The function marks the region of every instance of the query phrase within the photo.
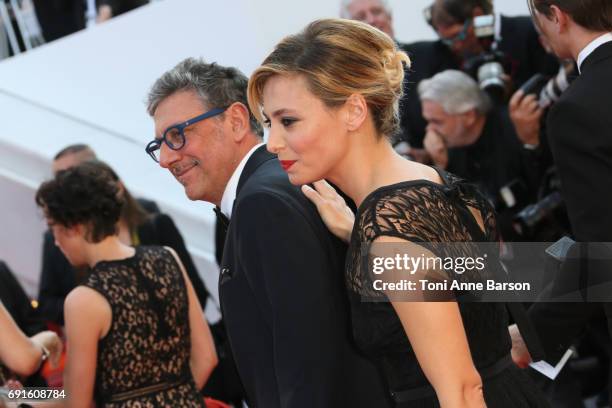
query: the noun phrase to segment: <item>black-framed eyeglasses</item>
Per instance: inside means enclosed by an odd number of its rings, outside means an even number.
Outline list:
[[[157,138],[147,144],[145,150],[150,157],[156,162],[159,162],[162,143],[165,143],[171,150],[180,150],[185,144],[186,139],[185,138],[184,131],[187,127],[204,120],[218,115],[224,112],[228,107],[222,107],[220,108],[214,108],[202,114],[181,123],[175,124],[167,128],[164,132],[161,138]]]
[[[448,38],[444,38],[440,37],[440,41],[448,47],[451,48],[456,42],[463,41],[467,38],[469,28],[472,22],[472,19],[466,19],[463,26],[461,31],[453,37]],[[436,31],[437,31],[433,23],[433,4],[426,7],[423,11],[423,16],[427,23]]]
[[[453,37],[447,38],[440,37],[440,39],[447,47],[452,48],[453,45],[458,42],[466,40],[470,26],[472,23],[472,19],[467,19],[464,23],[463,27],[462,27],[461,31],[454,36]]]

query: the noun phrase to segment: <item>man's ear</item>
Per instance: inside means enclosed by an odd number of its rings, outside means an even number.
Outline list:
[[[479,116],[476,110],[477,109],[471,109],[463,114],[464,120],[465,125],[469,127],[470,126],[474,125]]]
[[[344,107],[346,111],[346,123],[348,131],[354,131],[360,128],[366,119],[368,114],[368,108],[367,103],[363,95],[357,94],[352,94],[346,101]]]
[[[570,17],[557,6],[555,5],[551,5],[550,8],[552,14],[549,20],[553,21],[556,25],[558,34],[566,31],[570,22]]]
[[[231,130],[232,137],[234,141],[241,141],[244,137],[250,128],[250,120],[249,111],[247,107],[243,104],[239,102],[235,102],[225,111],[226,119]]]

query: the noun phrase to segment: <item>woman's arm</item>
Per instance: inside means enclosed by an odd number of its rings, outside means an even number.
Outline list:
[[[421,367],[427,378],[435,390],[442,408],[481,408],[486,407],[482,390],[482,380],[473,363],[459,308],[457,302],[401,302],[391,301],[392,305],[400,320]],[[380,237],[373,242],[378,243],[409,243],[398,238],[386,237]],[[422,273],[427,271],[419,271],[412,279]]]
[[[83,407],[88,407],[92,404],[96,372],[98,344],[99,340],[107,334],[110,328],[112,320],[112,313],[110,305],[102,295],[94,290],[83,286],[79,286],[69,293],[66,299],[64,307],[67,344],[67,362],[64,377],[64,385],[67,395],[66,406],[78,408]]]
[[[57,360],[56,354],[61,353],[61,343],[58,337],[54,333],[48,332],[44,332],[30,339],[23,334],[0,301],[0,361],[17,374],[25,376],[33,374],[39,368],[42,361],[43,351],[43,346],[49,351],[54,350],[53,359]]]
[[[218,359],[213,340],[208,324],[205,319],[203,311],[184,267],[175,251],[169,247],[165,247],[174,257],[182,272],[184,280],[186,285],[189,305],[189,319],[191,338],[191,350],[190,357],[191,369],[197,389],[201,389],[218,363]]]
[[[482,391],[482,382],[480,376],[473,363],[467,341],[458,306],[455,302],[391,302],[399,317],[420,365],[427,378],[434,388],[442,408],[479,408],[486,407]]]

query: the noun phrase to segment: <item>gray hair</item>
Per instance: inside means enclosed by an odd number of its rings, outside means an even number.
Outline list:
[[[154,83],[148,94],[146,102],[149,115],[153,116],[159,104],[166,98],[179,91],[195,91],[199,97],[204,106],[210,109],[218,107],[227,107],[236,102],[241,102],[248,110],[247,92],[248,78],[236,68],[222,66],[215,63],[206,63],[203,59],[187,58],[165,73]],[[249,110],[250,129],[260,137],[264,136],[262,127]]]
[[[418,91],[421,101],[428,100],[440,104],[446,113],[451,114],[462,114],[474,109],[481,114],[486,114],[491,108],[491,102],[487,94],[481,90],[475,80],[468,75],[460,71],[454,70],[447,70],[433,76],[432,78],[421,81],[418,87]]]
[[[340,17],[343,18],[348,19],[352,19],[352,16],[350,14],[348,9],[350,5],[354,0],[342,0],[341,3]],[[387,13],[387,14],[391,15],[392,14],[390,6],[387,0],[378,0]]]

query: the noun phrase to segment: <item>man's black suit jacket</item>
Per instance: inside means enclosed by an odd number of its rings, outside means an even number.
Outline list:
[[[329,233],[314,207],[295,186],[291,185],[277,159],[261,146],[249,159],[239,180],[238,189],[224,250],[219,287],[223,315],[238,370],[247,394],[248,403],[251,408],[289,408],[386,407],[389,403],[378,372],[369,361],[358,355],[351,342],[348,303],[343,281],[345,246]]]
[[[607,42],[589,55],[582,65],[580,75],[552,108],[547,121],[549,143],[560,175],[562,186],[562,195],[566,203],[572,228],[576,241],[586,243],[612,242],[612,113],[610,109],[612,97],[612,42]],[[612,333],[612,303],[535,303],[529,312],[547,353],[547,360],[556,363],[561,355],[585,328],[590,319],[604,307],[608,320],[608,327]],[[588,263],[590,273],[601,272],[612,280],[612,265],[607,261],[602,264]],[[589,250],[599,252],[600,258],[612,259],[610,252],[598,245],[591,245]],[[567,262],[561,273],[576,273],[577,268],[569,270],[576,262]],[[578,257],[581,246],[575,245],[571,251]]]
[[[4,306],[15,321],[17,325],[26,335],[31,336],[41,331],[46,330],[46,327],[36,310],[32,306],[29,298],[16,277],[5,262],[0,261],[0,301]]]
[[[425,134],[426,122],[422,115],[422,109],[417,90],[418,83],[448,69],[461,69],[460,64],[448,47],[439,41],[425,41],[408,44],[401,46],[411,58],[412,65],[404,85],[405,96],[402,100],[400,109],[402,133],[401,139],[408,141],[413,147],[422,147],[422,141]],[[497,48],[507,56],[515,88],[519,87],[536,73],[555,75],[558,69],[558,64],[555,58],[547,54],[540,44],[537,33],[530,18],[525,16],[511,17],[501,16],[500,29],[500,41]]]

